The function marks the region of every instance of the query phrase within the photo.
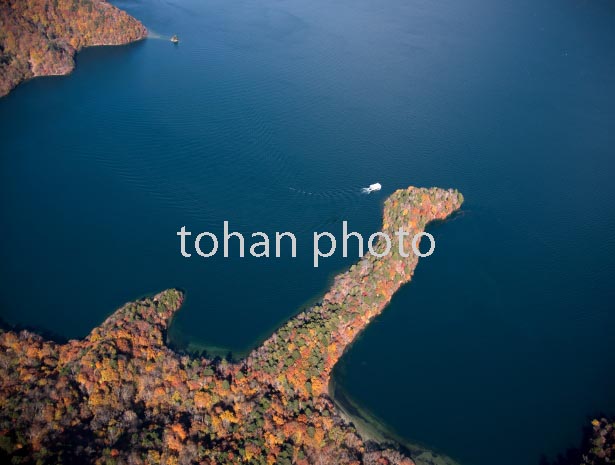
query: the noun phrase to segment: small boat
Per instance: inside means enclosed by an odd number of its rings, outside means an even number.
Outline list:
[[[370,193],[372,192],[381,190],[382,187],[380,183],[375,183],[366,188],[362,188],[362,192],[365,193]]]
[[[170,40],[172,42],[177,44],[178,42],[179,44],[179,39],[177,35],[173,35]]]

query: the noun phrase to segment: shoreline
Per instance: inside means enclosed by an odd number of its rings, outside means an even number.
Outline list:
[[[105,0],[90,2],[76,3],[70,11],[60,8],[59,4],[50,0],[32,0],[26,4],[15,0],[0,3],[0,21],[7,33],[0,40],[0,47],[6,59],[0,64],[0,98],[4,97],[19,85],[35,78],[68,75],[73,71],[76,65],[75,56],[84,48],[100,46],[116,46],[125,45],[143,40],[148,37],[148,30],[140,21]]]
[[[308,311],[313,307],[321,304],[326,294],[332,287],[336,277],[348,270],[348,267],[340,267],[339,269],[333,270],[327,275],[323,288],[312,297],[305,300],[288,316],[281,319],[276,323],[267,329],[263,331],[255,338],[253,343],[242,349],[234,350],[233,348],[209,344],[206,340],[195,338],[190,336],[179,327],[174,328],[175,315],[170,319],[167,335],[167,343],[172,349],[178,353],[188,355],[192,357],[199,357],[203,356],[227,358],[230,353],[233,362],[240,362],[249,356],[253,351],[257,349],[280,328],[295,318],[300,314]],[[147,295],[138,297],[145,297],[152,294]],[[182,308],[186,305],[184,301]]]
[[[416,465],[464,465],[447,455],[420,444],[411,442],[399,436],[393,431],[381,420],[361,407],[354,401],[341,389],[334,373],[329,384],[329,396],[333,402],[339,415],[346,421],[354,426],[369,448],[371,442],[393,448],[410,457]]]
[[[77,66],[78,55],[84,50],[89,49],[107,47],[123,47],[142,42],[150,38],[147,32],[144,36],[128,42],[122,43],[105,43],[88,45],[74,51],[72,58],[72,64],[68,69],[59,72],[35,74],[31,76],[27,76],[13,84],[6,93],[0,93],[0,99],[6,97],[10,94],[17,88],[26,83],[39,79],[69,76],[74,73]]]
[[[7,406],[0,416],[0,449],[15,457],[76,463],[98,463],[108,455],[116,461],[140,463],[237,463],[237,459],[250,463],[388,465],[455,465],[438,455],[401,441],[381,426],[377,419],[337,393],[337,407],[329,393],[333,367],[367,325],[388,306],[394,293],[413,277],[419,257],[398,252],[384,253],[385,245],[377,241],[378,255],[367,255],[335,277],[321,300],[287,320],[244,359],[233,363],[225,359],[191,356],[174,351],[168,344],[168,327],[185,300],[185,292],[172,288],[153,296],[124,304],[84,339],[58,344],[28,332],[0,332],[0,402]],[[424,230],[428,223],[445,219],[460,208],[464,197],[454,189],[410,187],[394,192],[384,203],[382,232],[390,235],[401,226],[416,233]],[[87,449],[78,447],[81,442],[73,433],[76,426],[88,438]],[[406,236],[404,249],[409,251],[410,239]]]

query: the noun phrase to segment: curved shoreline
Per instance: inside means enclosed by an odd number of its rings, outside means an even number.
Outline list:
[[[404,454],[410,456],[416,465],[462,465],[461,463],[448,456],[433,449],[404,439],[388,428],[386,424],[362,408],[339,387],[334,374],[329,385],[329,394],[340,415],[349,423],[353,425],[366,443],[373,442],[380,444],[386,444],[393,448],[397,449]]]
[[[419,453],[415,462],[391,441],[375,441],[363,436],[341,409],[336,408],[328,393],[333,367],[362,330],[387,306],[394,293],[412,278],[419,257],[404,257],[396,251],[380,257],[366,255],[348,270],[337,275],[320,302],[291,318],[245,358],[237,363],[178,354],[167,345],[168,325],[183,303],[184,295],[180,290],[169,290],[152,297],[124,305],[82,340],[72,340],[61,346],[29,332],[0,332],[0,418],[0,450],[25,461],[104,462],[109,458],[148,464],[198,461],[204,463],[296,463],[300,465],[319,463],[382,465],[405,465],[439,463],[422,461]],[[394,192],[384,204],[382,231],[390,235],[401,227],[410,234],[405,239],[405,250],[410,250],[410,237],[423,230],[429,222],[443,219],[459,209],[464,199],[456,190],[410,188]],[[375,247],[381,252],[385,246],[380,240]]]
[[[38,77],[69,75],[74,70],[75,64],[75,55],[84,48],[98,46],[115,46],[124,45],[145,39],[148,31],[142,23],[122,10],[104,0],[75,1],[69,11],[56,1],[48,0],[31,0],[25,3],[18,0],[7,0],[0,3],[0,22],[5,30],[0,41],[1,58],[0,63],[0,98],[6,95],[19,84]]]
[[[331,272],[326,278],[325,284],[322,289],[311,297],[305,300],[288,316],[280,319],[277,323],[262,331],[254,338],[252,343],[244,348],[236,349],[229,347],[210,344],[206,339],[201,339],[188,336],[184,337],[187,333],[183,332],[181,327],[174,328],[174,318],[171,319],[169,326],[167,344],[179,353],[188,355],[192,357],[207,357],[212,358],[216,357],[229,358],[236,363],[240,362],[249,356],[253,351],[257,349],[273,334],[281,327],[285,325],[292,320],[298,315],[309,310],[313,307],[321,304],[325,295],[333,285],[336,276],[346,271],[348,267],[341,267],[339,270]]]
[[[341,417],[348,423],[354,426],[364,441],[388,446],[412,457],[416,465],[464,465],[459,462],[437,450],[418,443],[412,442],[399,436],[382,421],[359,405],[342,390],[336,378],[334,369],[328,385],[327,392]],[[208,345],[206,341],[194,341],[188,338],[182,343],[176,345],[171,335],[168,342],[175,350],[192,356],[221,357],[238,363],[264,343],[267,338],[261,338],[247,349],[240,351],[234,351],[227,347],[223,347]],[[308,300],[295,311],[292,315],[273,326],[271,331],[264,331],[270,334],[294,319],[300,313],[309,311],[311,307],[322,304],[324,297],[333,286],[336,278],[346,272],[348,268],[343,268],[339,271],[330,273],[323,290]],[[442,221],[447,221],[459,214],[459,209]],[[437,220],[429,223],[437,223]]]

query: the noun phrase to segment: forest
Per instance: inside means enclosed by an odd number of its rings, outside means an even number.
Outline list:
[[[383,310],[399,287],[411,279],[419,258],[413,254],[404,258],[396,249],[380,258],[369,253],[347,271],[339,274],[321,301],[288,321],[243,360],[237,362],[178,353],[167,347],[166,335],[169,322],[184,300],[183,292],[172,289],[121,307],[84,339],[59,344],[28,331],[0,333],[0,450],[14,463],[63,464],[93,463],[98,464],[296,464],[413,465],[411,457],[395,445],[367,440],[336,409],[328,393],[331,370],[356,336]],[[407,188],[396,192],[385,201],[382,231],[391,235],[401,227],[416,234],[431,221],[442,220],[460,208],[464,198],[456,190]],[[406,250],[411,245],[407,236]]]
[[[9,93],[11,89],[24,80],[38,76],[59,75],[70,73],[74,67],[74,54],[84,47],[102,45],[121,45],[145,38],[148,32],[140,22],[123,11],[103,0],[1,0],[0,5],[0,97]]]

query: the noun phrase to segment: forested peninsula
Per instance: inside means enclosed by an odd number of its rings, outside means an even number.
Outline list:
[[[148,34],[143,24],[123,11],[103,0],[1,0],[0,5],[0,97],[6,95],[20,82],[38,76],[61,75],[68,74],[74,69],[74,54],[84,47],[102,45],[120,45],[143,39]]]
[[[396,448],[362,438],[355,427],[338,412],[327,392],[332,368],[357,335],[386,307],[395,291],[412,278],[418,259],[413,253],[405,259],[395,250],[381,258],[368,254],[347,271],[339,274],[320,302],[290,320],[239,363],[178,354],[165,345],[169,321],[185,297],[180,290],[170,290],[123,306],[84,339],[58,344],[27,331],[0,333],[0,449],[15,463],[94,464],[299,464],[414,465],[414,461]],[[382,231],[392,236],[400,227],[409,232],[404,249],[409,250],[411,237],[422,231],[430,221],[443,220],[461,207],[463,196],[455,190],[412,188],[396,191],[385,201]],[[376,248],[384,248],[380,240]]]

